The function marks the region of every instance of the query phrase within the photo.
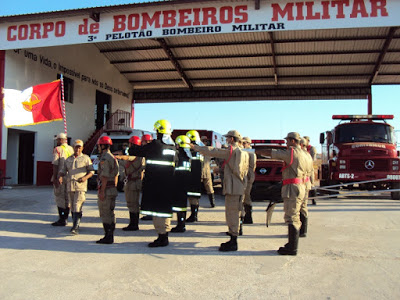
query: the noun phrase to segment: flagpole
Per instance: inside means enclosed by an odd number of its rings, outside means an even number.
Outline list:
[[[64,94],[64,87],[63,76],[62,73],[60,77],[61,83],[61,96],[62,106],[62,110],[64,125],[64,132],[67,136],[67,130],[66,113],[65,105]]]

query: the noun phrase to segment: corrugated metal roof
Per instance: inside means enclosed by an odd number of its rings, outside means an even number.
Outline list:
[[[372,84],[400,84],[400,33],[396,28],[380,27],[370,28],[288,31],[240,33],[170,37],[163,39],[136,40],[96,44],[100,50],[128,79],[134,88],[136,102],[189,101],[204,100],[205,94],[211,97],[206,100],[238,99],[287,99],[366,98]],[[173,56],[172,61],[161,44],[166,45]]]
[[[114,42],[96,43],[97,48],[130,82],[135,92],[134,97],[137,102],[152,102],[267,99],[365,99],[373,84],[400,84],[400,32],[397,27],[377,27],[375,28],[363,28],[233,33],[227,34],[203,34],[150,39],[125,40]],[[156,5],[170,0],[144,1],[132,5]],[[128,6],[100,7],[101,12],[116,11]],[[81,14],[93,8],[68,11],[68,14]],[[189,0],[175,0],[174,3],[194,2]]]

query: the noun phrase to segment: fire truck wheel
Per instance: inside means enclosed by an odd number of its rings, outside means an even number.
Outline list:
[[[400,200],[400,191],[395,191],[397,192],[391,192],[391,199],[394,200]],[[392,189],[400,189],[400,183],[394,183],[392,187]]]

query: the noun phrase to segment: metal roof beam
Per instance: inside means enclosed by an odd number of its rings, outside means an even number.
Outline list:
[[[382,50],[351,50],[347,51],[323,51],[317,52],[313,51],[305,52],[295,52],[275,53],[275,57],[286,56],[306,56],[308,55],[313,56],[330,55],[328,56],[337,55],[360,54],[380,54]],[[187,60],[193,60],[216,59],[246,58],[269,57],[273,54],[237,54],[235,55],[216,56],[212,56],[180,57],[175,57],[176,61]],[[148,59],[126,60],[111,60],[110,63],[114,64],[133,63],[142,62],[169,61],[169,58],[154,58],[152,59]],[[400,53],[400,49],[394,49],[392,50],[387,50],[387,53]]]
[[[392,42],[394,35],[398,27],[391,27],[382,49],[375,66],[371,77],[369,81],[369,84],[372,85],[378,75],[379,69],[387,52],[391,42]]]
[[[368,36],[362,37],[352,36],[350,37],[327,38],[299,39],[282,39],[274,40],[274,44],[295,43],[318,42],[357,41],[380,40],[384,40],[388,37],[384,36]],[[169,45],[170,49],[187,48],[210,47],[246,45],[256,45],[268,43],[270,41],[262,40],[243,41],[237,42],[237,41],[217,43],[206,43],[186,44],[182,44],[171,46]],[[158,46],[140,46],[136,47],[124,47],[112,49],[103,49],[99,51],[102,53],[107,53],[131,51],[144,50],[153,50],[162,49]],[[392,38],[395,39],[400,39],[400,35],[397,35]]]
[[[270,100],[305,99],[362,99],[366,99],[367,95],[371,92],[371,88],[363,86],[336,87],[296,88],[280,86],[280,88],[236,89],[237,90],[216,89],[176,91],[134,91],[135,103],[177,102],[217,101],[229,101],[260,100]]]
[[[193,89],[193,87],[190,81],[182,69],[179,63],[172,52],[165,40],[164,38],[157,38],[156,41],[159,42],[161,46],[179,74],[180,75],[183,82],[187,85],[189,89]]]
[[[329,66],[326,64],[285,64],[277,65],[277,68],[296,68],[319,67],[324,67],[328,68],[328,67],[349,66],[375,66],[376,63],[372,62],[348,62],[344,63],[329,63]],[[247,65],[245,66],[219,67],[183,68],[183,71],[187,72],[188,71],[209,71],[232,70],[260,69],[269,69],[274,66],[268,65]],[[173,69],[157,69],[147,70],[141,69],[143,70],[122,71],[119,73],[124,74],[131,74],[150,73],[173,72],[177,70]],[[400,65],[400,62],[383,62],[382,65]]]

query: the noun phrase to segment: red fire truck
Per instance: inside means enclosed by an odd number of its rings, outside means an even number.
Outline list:
[[[347,185],[342,187],[350,189],[357,188],[363,190],[400,189],[400,165],[399,154],[396,147],[394,128],[385,121],[393,119],[393,115],[334,115],[331,119],[341,120],[339,124],[332,130],[320,134],[320,142],[322,145],[322,164],[319,172],[320,186],[324,186],[362,182],[366,181],[368,182]],[[400,200],[400,192],[391,192],[391,199]]]
[[[276,159],[262,155],[257,155],[256,169],[255,174],[255,181],[254,181],[251,193],[251,198],[254,200],[275,200],[280,197],[281,186],[282,176],[282,170],[284,163],[282,160]],[[252,140],[252,148],[256,150],[259,149],[286,149],[285,140]]]

